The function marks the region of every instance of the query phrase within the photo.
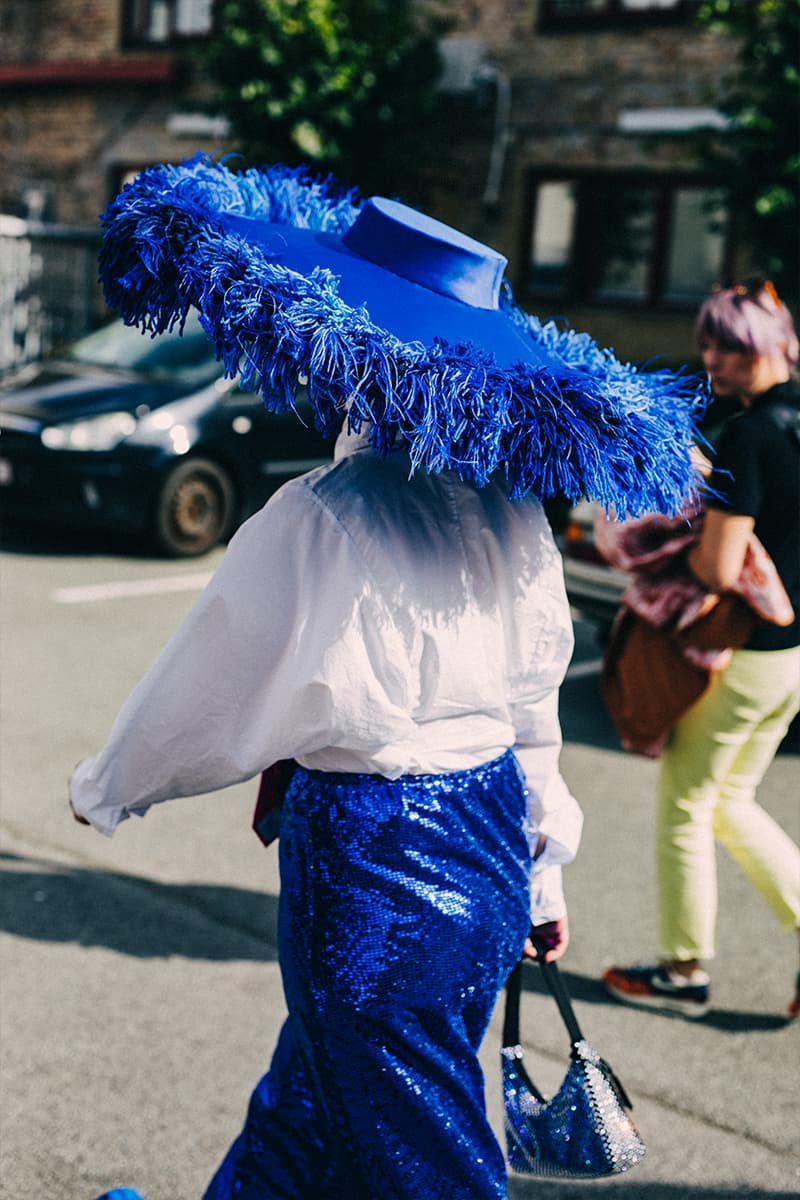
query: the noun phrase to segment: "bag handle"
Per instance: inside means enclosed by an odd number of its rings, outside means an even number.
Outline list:
[[[540,957],[536,961],[539,966],[548,989],[555,1000],[561,1016],[569,1034],[574,1057],[579,1057],[575,1049],[578,1044],[585,1040],[573,1009],[569,995],[556,963],[547,963]],[[510,1050],[521,1046],[520,1031],[520,1006],[523,960],[519,961],[510,974],[505,986],[506,991],[502,1047]],[[633,1106],[624,1087],[614,1071],[606,1061],[599,1058],[599,1063],[622,1105],[630,1110]],[[547,948],[545,944],[532,937],[539,956],[543,955]],[[528,1086],[538,1095],[529,1078],[525,1075]],[[516,1069],[524,1071],[519,1062]]]
[[[573,1046],[584,1039],[583,1035],[562,977],[555,962],[547,963],[540,957],[536,961],[539,966],[546,985],[557,1005]],[[505,985],[506,989],[503,1034],[503,1046],[508,1047],[520,1045],[520,1006],[523,960],[519,961],[511,973]],[[532,939],[540,956],[547,950],[545,944]]]
[[[585,1040],[562,977],[555,962],[548,963],[538,959],[539,965],[546,984],[556,1002],[561,1016],[570,1037],[570,1041],[572,1045]]]
[[[503,1047],[514,1047],[520,1045],[520,1004],[522,969],[522,959],[514,967],[505,984],[505,1003],[502,1042]]]

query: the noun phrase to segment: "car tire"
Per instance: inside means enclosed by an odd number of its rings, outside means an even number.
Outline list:
[[[159,550],[171,557],[195,557],[206,553],[230,532],[234,517],[236,497],[233,481],[227,472],[210,459],[194,457],[180,462],[166,476],[156,504],[153,526],[154,540]]]

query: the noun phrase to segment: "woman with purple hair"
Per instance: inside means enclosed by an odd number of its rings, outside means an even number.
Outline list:
[[[760,279],[716,292],[700,308],[695,327],[697,342],[715,396],[738,399],[742,410],[724,426],[715,455],[702,534],[687,556],[690,570],[709,591],[724,592],[738,579],[752,532],[771,555],[796,614],[789,626],[762,624],[677,723],[661,759],[657,836],[661,945],[658,965],[608,969],[603,978],[609,991],[624,1002],[700,1017],[709,1010],[711,981],[700,963],[713,957],[717,898],[714,839],[725,847],[789,931],[800,928],[800,850],[755,800],[755,793],[800,705],[800,460],[800,386],[794,373],[798,358],[798,339],[790,314],[770,282]],[[787,1016],[800,1016],[800,977]]]

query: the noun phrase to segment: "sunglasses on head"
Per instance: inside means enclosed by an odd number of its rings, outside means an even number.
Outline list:
[[[765,293],[777,308],[782,303],[774,283],[770,280],[761,276],[752,276],[726,287],[720,284],[715,285],[713,292],[718,293],[725,290],[731,290],[736,297],[756,301]]]

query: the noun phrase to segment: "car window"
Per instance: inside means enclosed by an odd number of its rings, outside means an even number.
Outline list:
[[[73,344],[66,357],[76,363],[117,368],[155,375],[192,376],[198,371],[213,377],[215,371],[221,373],[221,368],[216,364],[212,345],[200,325],[195,311],[190,309],[182,334],[176,329],[154,337],[120,321],[115,321]]]
[[[236,387],[222,397],[222,403],[227,406],[260,408],[263,407],[263,401],[260,393],[243,390],[238,387]]]

